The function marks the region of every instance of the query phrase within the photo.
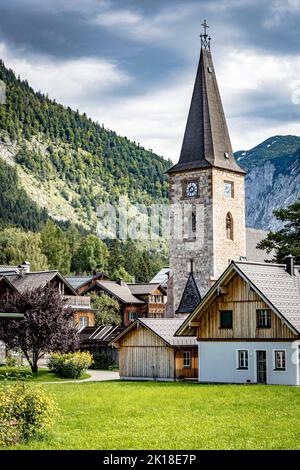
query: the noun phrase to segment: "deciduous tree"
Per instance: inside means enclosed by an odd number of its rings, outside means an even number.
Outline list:
[[[0,298],[0,311],[6,313],[8,312],[24,314],[24,319],[20,320],[0,320],[0,340],[4,341],[7,347],[12,350],[21,350],[25,356],[29,363],[33,373],[38,372],[38,360],[42,357],[44,353],[59,352],[67,352],[76,348],[78,344],[78,333],[75,327],[72,326],[72,311],[66,307],[64,302],[57,290],[53,287],[48,287],[44,288],[39,288],[21,293],[10,293]]]

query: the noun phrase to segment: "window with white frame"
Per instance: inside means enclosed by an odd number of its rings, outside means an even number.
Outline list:
[[[88,317],[86,316],[81,316],[79,320],[80,327],[84,327],[88,326]]]
[[[274,351],[274,369],[277,370],[286,370],[286,351],[284,350],[276,350],[278,351]]]
[[[237,355],[237,365],[238,369],[242,369],[247,370],[248,368],[248,356],[249,358],[248,350],[238,350]]]
[[[190,368],[191,366],[191,352],[189,351],[184,351],[183,354],[183,362],[184,368]]]

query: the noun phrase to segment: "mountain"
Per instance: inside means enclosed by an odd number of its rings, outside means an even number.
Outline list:
[[[167,197],[168,187],[165,171],[171,166],[170,162],[124,137],[120,137],[116,133],[93,121],[86,116],[61,105],[39,92],[35,92],[26,81],[22,81],[0,61],[0,78],[6,85],[6,105],[0,105],[0,158],[8,165],[6,169],[8,174],[13,166],[18,174],[18,183],[32,201],[54,219],[62,221],[68,220],[94,231],[97,222],[96,209],[101,203],[108,202],[116,203],[121,195],[127,196],[130,202],[148,204],[165,201]]]
[[[173,163],[165,159],[93,121],[85,115],[57,103],[41,93],[33,90],[26,81],[22,81],[0,61],[0,80],[6,83],[7,95],[6,105],[0,105],[0,184],[2,192],[0,196],[0,223],[11,224],[35,231],[39,230],[50,216],[60,224],[69,223],[81,226],[88,231],[95,231],[97,224],[96,208],[104,202],[117,203],[119,196],[126,196],[131,203],[149,204],[168,201],[168,184],[165,172]],[[235,157],[240,166],[247,171],[246,184],[246,219],[248,227],[276,230],[280,225],[273,215],[273,209],[287,206],[300,197],[300,136],[274,136],[250,150],[236,152]]]
[[[267,230],[278,230],[281,226],[281,222],[277,221],[273,214],[274,209],[286,207],[294,202],[295,200],[300,199],[300,137],[289,135],[285,136],[274,136],[248,151],[240,151],[235,153],[236,160],[243,169],[247,171],[246,182],[246,223],[248,227],[261,228]]]

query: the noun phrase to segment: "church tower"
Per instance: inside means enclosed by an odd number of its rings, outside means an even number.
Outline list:
[[[210,38],[207,33],[206,20],[203,25],[204,32],[201,36],[201,53],[185,132],[179,162],[169,170],[170,228],[170,266],[173,288],[171,296],[173,300],[173,313],[180,312],[183,296],[187,295],[185,291],[191,272],[202,297],[226,268],[231,260],[239,260],[246,256],[244,179],[246,174],[235,162],[213,64],[210,48]]]

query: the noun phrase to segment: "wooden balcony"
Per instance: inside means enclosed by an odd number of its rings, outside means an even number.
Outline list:
[[[90,297],[88,296],[69,296],[63,295],[65,296],[62,296],[65,301],[67,306],[76,309],[81,309],[79,308],[85,309],[89,309],[91,308]]]

